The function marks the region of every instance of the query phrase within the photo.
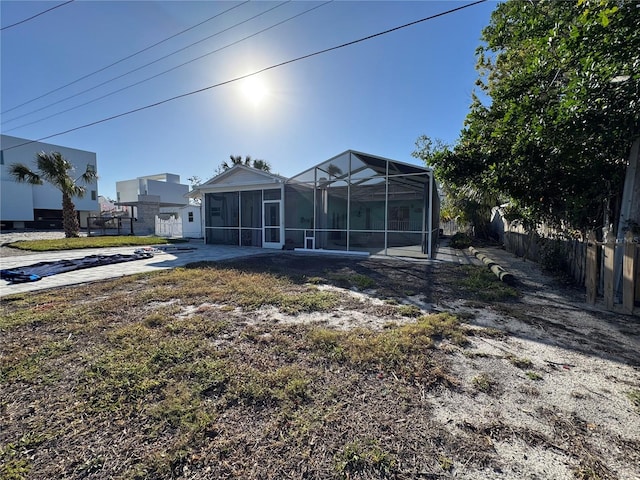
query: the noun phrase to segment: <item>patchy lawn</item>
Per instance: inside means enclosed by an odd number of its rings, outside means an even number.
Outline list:
[[[88,237],[66,238],[31,240],[23,240],[14,242],[7,245],[9,247],[21,250],[38,252],[76,249],[95,248],[138,246],[167,244],[173,242],[166,238],[151,236],[146,237],[132,236],[102,236],[100,237]]]
[[[422,263],[399,260],[309,256],[284,253],[215,265],[203,264],[87,285],[3,298],[0,325],[0,478],[8,478],[363,479],[466,478],[631,479],[640,476],[640,437],[638,325],[628,318],[582,310],[573,292],[527,280],[515,288],[504,286],[480,267]]]

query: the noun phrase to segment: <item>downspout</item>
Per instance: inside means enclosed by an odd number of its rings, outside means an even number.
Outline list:
[[[351,190],[351,164],[352,154],[353,153],[349,152],[349,158],[347,184],[347,215],[346,219],[347,223],[346,228],[346,250],[350,252],[350,212]]]
[[[389,182],[389,163],[390,162],[386,161],[385,187],[385,199],[384,222],[384,245],[385,243],[384,250],[384,256],[388,255],[388,204]]]

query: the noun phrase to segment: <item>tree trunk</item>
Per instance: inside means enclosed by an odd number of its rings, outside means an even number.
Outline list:
[[[76,212],[74,203],[69,195],[63,192],[63,200],[62,204],[63,208],[63,228],[65,233],[65,237],[68,238],[79,237],[80,228]]]

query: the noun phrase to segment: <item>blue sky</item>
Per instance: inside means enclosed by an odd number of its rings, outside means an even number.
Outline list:
[[[191,175],[207,180],[231,153],[268,160],[273,172],[290,177],[349,148],[410,163],[418,162],[410,156],[421,133],[452,143],[457,139],[470,103],[476,77],[474,51],[480,45],[480,34],[497,3],[490,1],[357,44],[266,71],[254,77],[268,93],[257,104],[246,96],[242,82],[234,82],[155,107],[46,140],[50,143],[97,152],[100,194],[115,198],[115,181],[166,172],[179,174],[184,184]],[[78,0],[1,32],[1,133],[34,140],[242,76],[293,59],[389,29],[469,3],[433,1],[392,2],[352,1],[317,2],[103,1]],[[10,25],[63,2],[1,1],[1,26]],[[135,53],[219,13],[216,18],[85,79],[18,108],[22,104]],[[207,37],[213,37],[132,73],[126,73]],[[205,54],[203,58],[144,82],[142,81]],[[298,14],[302,15],[248,39],[241,40]],[[110,94],[137,82],[141,84]]]

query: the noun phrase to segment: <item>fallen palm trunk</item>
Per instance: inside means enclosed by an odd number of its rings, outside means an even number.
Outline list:
[[[515,283],[515,277],[510,273],[505,270],[498,264],[493,260],[485,255],[479,252],[473,247],[469,247],[469,251],[477,258],[490,268],[490,269],[497,277],[499,279],[505,283],[510,284]]]

